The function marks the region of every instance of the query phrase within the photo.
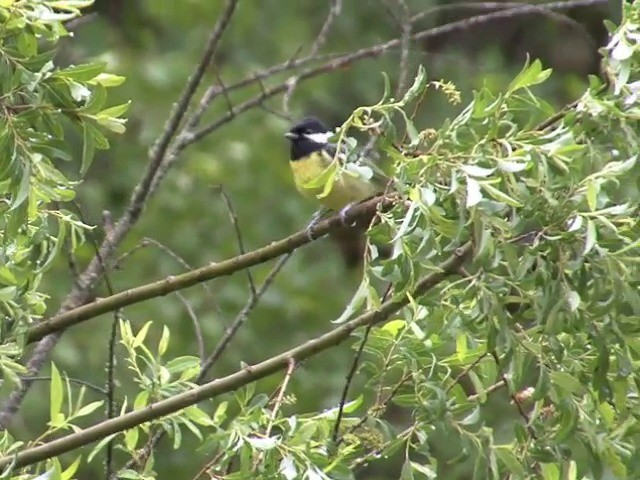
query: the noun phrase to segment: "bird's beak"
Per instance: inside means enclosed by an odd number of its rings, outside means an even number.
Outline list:
[[[290,140],[294,140],[294,139],[298,138],[298,135],[292,132],[286,132],[284,135],[284,137]]]

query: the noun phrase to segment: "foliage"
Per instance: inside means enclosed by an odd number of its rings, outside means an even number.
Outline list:
[[[1,361],[5,378],[16,381],[21,368],[10,360],[12,342],[16,342],[29,324],[45,312],[47,295],[38,288],[42,276],[65,248],[72,252],[83,240],[86,227],[66,205],[73,201],[78,182],[67,177],[63,172],[62,163],[72,161],[76,156],[68,147],[68,136],[81,133],[84,138],[81,159],[75,167],[83,175],[90,165],[96,148],[106,149],[109,145],[103,131],[124,132],[124,120],[120,117],[127,109],[127,104],[105,108],[106,89],[121,84],[124,78],[105,73],[105,63],[85,64],[61,68],[54,65],[55,45],[68,34],[61,22],[80,15],[79,9],[90,5],[88,1],[50,1],[40,2],[6,1],[0,4],[0,19],[2,26],[0,53],[0,83],[2,87],[0,126],[0,190],[3,200],[1,204],[0,237],[2,261],[0,265],[0,309],[4,319],[2,331],[5,346]]]
[[[640,75],[640,5],[629,4],[621,27],[611,27],[611,41],[602,52],[608,84],[593,76],[579,101],[557,112],[535,89],[553,77],[539,60],[528,61],[503,91],[483,86],[459,113],[435,129],[421,122],[425,99],[438,90],[454,105],[462,98],[452,83],[430,80],[421,66],[406,93],[392,97],[388,79],[380,102],[355,108],[335,137],[353,151],[371,140],[393,182],[394,206],[380,210],[368,233],[370,241],[359,288],[332,326],[335,330],[363,312],[382,311],[391,303],[409,301],[406,307],[372,319],[368,326],[353,333],[355,348],[362,348],[356,379],[344,404],[334,399],[330,408],[306,410],[288,388],[306,369],[293,359],[281,384],[270,397],[245,363],[236,375],[246,375],[224,395],[172,412],[104,436],[86,452],[72,448],[70,458],[51,455],[30,470],[44,478],[72,478],[83,462],[98,463],[111,441],[119,453],[119,478],[143,479],[161,477],[159,453],[144,446],[159,435],[171,437],[170,447],[182,453],[197,445],[198,469],[188,475],[231,479],[262,478],[353,479],[367,466],[401,455],[400,479],[445,478],[452,465],[465,467],[473,478],[637,478],[640,470],[637,447],[639,333],[638,256],[640,229],[637,221],[640,179],[637,166]],[[25,369],[14,360],[24,354],[21,342],[26,328],[44,314],[47,297],[39,282],[49,267],[85,242],[86,224],[66,208],[98,149],[109,147],[104,132],[123,133],[127,103],[105,109],[107,88],[121,84],[122,77],[106,73],[106,64],[56,67],[52,48],[67,32],[60,22],[75,16],[88,1],[0,1],[1,39],[0,185],[4,188],[0,303],[5,320],[0,351],[4,379],[16,383]],[[118,314],[120,377],[136,393],[118,399],[118,415],[155,410],[171,399],[192,394],[206,379],[203,355],[189,355],[176,346],[175,327],[152,320],[137,328],[131,315]],[[109,423],[95,418],[103,402],[85,399],[90,385],[78,386],[53,363],[48,383],[48,422],[46,430],[24,444],[4,432],[0,446],[8,477],[25,473],[11,470],[10,457],[61,435],[63,441]],[[425,289],[420,286],[468,242],[473,246],[472,258]],[[73,137],[83,138],[76,181],[59,162],[74,160]],[[374,244],[392,243],[393,256],[381,259]],[[336,164],[320,180],[329,189],[340,170]],[[310,343],[309,357],[334,345]]]

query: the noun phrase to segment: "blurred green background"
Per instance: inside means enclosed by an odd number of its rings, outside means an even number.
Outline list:
[[[156,240],[196,267],[237,255],[238,246],[225,204],[215,186],[221,185],[235,207],[246,248],[251,250],[303,228],[316,206],[296,195],[288,170],[288,146],[282,135],[291,122],[272,112],[283,112],[281,95],[236,118],[184,152],[121,249],[121,253],[137,247],[145,236]],[[160,133],[170,110],[202,54],[206,40],[224,4],[220,1],[188,0],[177,2],[120,0],[97,2],[94,15],[74,28],[74,37],[63,41],[56,62],[63,65],[103,59],[111,72],[126,76],[126,83],[111,93],[112,105],[132,99],[127,134],[110,137],[112,149],[100,152],[77,192],[87,222],[97,226],[95,236],[100,240],[103,209],[118,218],[145,167],[148,148]],[[442,95],[431,89],[416,124],[421,128],[436,127],[468,102],[473,88],[503,89],[525,61],[527,51],[561,74],[545,88],[550,103],[562,105],[581,95],[588,74],[598,74],[597,48],[606,41],[602,18],[616,18],[615,6],[573,8],[567,12],[581,27],[539,15],[507,18],[410,46],[410,77],[422,63],[431,79],[452,80],[463,93],[462,106],[450,107]],[[209,376],[219,377],[238,369],[240,362],[255,363],[329,329],[358,284],[358,272],[346,269],[334,244],[326,238],[296,252]],[[303,56],[319,32],[329,8],[329,1],[242,0],[205,79],[204,88],[222,79],[226,85],[292,57],[300,49]],[[395,85],[399,69],[398,49],[376,59],[367,59],[300,84],[290,100],[293,121],[311,112],[335,127],[357,106],[374,103],[382,96],[384,71]],[[346,52],[401,36],[393,3],[380,0],[347,0],[320,53]],[[285,407],[288,412],[305,412],[336,405],[352,358],[351,345],[345,344],[307,362],[294,376],[288,392],[296,395],[297,404]],[[212,348],[249,297],[246,275],[238,274],[210,282],[208,292],[199,285],[183,292],[198,317],[208,349]],[[111,317],[103,316],[67,331],[54,353],[58,367],[69,375],[102,385]],[[168,357],[198,353],[192,322],[182,303],[172,295],[126,309],[123,314],[139,327],[151,319],[153,336],[159,337],[163,323],[171,327],[172,339]],[[175,259],[154,246],[147,246],[128,256],[109,278],[118,291],[184,271]],[[191,478],[207,454],[189,449],[190,436],[186,433],[182,449],[175,452],[163,443],[156,470],[162,478]],[[19,438],[34,438],[47,420],[47,382],[39,382],[31,391],[13,430]],[[51,295],[50,312],[54,312],[73,282],[66,264],[62,263],[45,278],[44,289]],[[414,29],[420,30],[472,15],[474,11],[459,8],[427,16]],[[397,478],[397,467],[383,460],[360,478]],[[225,97],[215,99],[203,122],[213,121],[228,111]],[[234,105],[259,94],[262,88],[256,83],[229,96]],[[118,364],[119,398],[132,393],[127,368]],[[406,1],[412,13],[452,2]],[[76,253],[80,267],[94,255],[88,244]],[[261,382],[259,388],[269,393],[277,387],[280,375]],[[251,269],[257,282],[264,278],[272,263]],[[80,478],[93,478],[103,467],[94,459],[91,474],[86,468]],[[265,80],[266,87],[287,80],[291,71]],[[501,400],[496,401],[494,415],[500,413]],[[451,472],[451,478],[465,478],[463,473]]]

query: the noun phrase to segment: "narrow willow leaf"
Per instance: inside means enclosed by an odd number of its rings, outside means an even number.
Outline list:
[[[83,138],[83,146],[82,153],[80,174],[83,175],[87,172],[92,162],[94,155],[95,151],[95,147],[94,138],[88,126],[87,122],[82,122]]]
[[[427,84],[427,77],[426,72],[423,65],[419,65],[417,74],[411,87],[407,91],[402,99],[399,103],[400,106],[403,106],[407,104],[423,93],[425,88]]]
[[[52,423],[57,420],[61,411],[62,404],[64,397],[64,391],[60,374],[54,363],[51,363],[50,397],[50,420]]]
[[[478,204],[482,199],[482,195],[479,183],[474,179],[470,177],[466,177],[466,193],[467,191],[466,200],[466,207],[469,208],[474,206]]]
[[[537,59],[529,66],[528,59],[520,73],[516,76],[507,89],[508,93],[512,93],[520,89],[525,88],[539,84],[545,81],[552,74],[552,69],[542,69],[542,63]]]
[[[16,193],[12,197],[11,206],[9,211],[13,211],[17,209],[22,205],[24,201],[28,199],[30,193],[31,185],[31,171],[29,163],[27,162],[22,170],[22,174],[18,189]]]
[[[480,185],[493,199],[502,203],[515,207],[522,207],[522,203],[514,199],[506,194],[500,190],[494,187],[490,184],[485,182],[481,182]]]

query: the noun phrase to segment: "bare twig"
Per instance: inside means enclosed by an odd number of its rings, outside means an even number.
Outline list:
[[[518,5],[518,7],[476,16],[418,32],[411,35],[411,41],[426,40],[453,33],[457,31],[468,29],[478,25],[499,19],[522,15],[541,14],[541,7],[534,5]],[[375,58],[402,44],[401,38],[389,41],[332,58],[321,65],[307,69],[296,76],[298,82],[304,81],[322,74],[340,69],[350,64],[365,58]],[[233,116],[226,114],[209,124],[193,132],[191,136],[176,146],[176,154],[188,146],[200,140],[230,121],[239,114],[260,105],[268,98],[285,92],[289,87],[288,80],[282,83],[267,89],[257,96],[235,106]],[[580,6],[585,6],[603,3],[606,0],[576,0],[567,2],[557,2],[546,4],[545,12],[549,9],[565,9]]]
[[[459,383],[461,379],[465,376],[487,356],[487,351],[481,355],[454,378],[452,383],[444,390],[447,394],[453,387]]]
[[[192,322],[194,328],[194,332],[196,339],[198,351],[198,355],[201,362],[203,362],[205,357],[205,345],[204,338],[202,334],[202,330],[196,314],[187,299],[178,291],[174,292],[185,308]]]
[[[296,361],[292,358],[288,361],[288,366],[286,373],[275,400],[273,408],[270,415],[267,427],[264,434],[265,438],[269,438],[280,408],[283,401],[284,395],[291,377],[296,367]],[[264,452],[262,451],[257,455],[253,464],[253,470],[255,474],[260,463],[264,457]]]
[[[537,436],[534,429],[530,424],[529,416],[527,414],[523,409],[519,400],[515,394],[509,389],[509,394],[518,411],[524,422],[526,428],[532,440],[537,440]],[[501,365],[497,352],[492,352],[490,353],[494,360],[498,369],[501,370]],[[509,387],[509,382],[505,374],[501,371],[500,375],[505,386]]]
[[[108,392],[104,389],[99,386],[86,381],[69,377],[65,377],[65,379],[72,383],[82,386],[86,387],[91,390],[101,395],[106,397]],[[34,382],[39,381],[51,381],[51,376],[35,376],[31,378]]]
[[[236,236],[236,240],[238,245],[240,254],[245,254],[246,252],[241,231],[239,225],[237,214],[230,199],[220,184],[216,189],[217,189],[223,199],[229,215],[230,221],[233,227]],[[246,273],[252,297],[256,295],[256,289],[252,274],[249,269],[246,269]]]
[[[312,57],[316,55],[320,49],[326,42],[330,30],[335,20],[339,15],[342,9],[343,0],[331,0],[331,5],[327,16],[316,38],[310,47],[308,56]]]
[[[198,382],[203,380],[210,369],[221,356],[224,351],[241,326],[242,326],[249,316],[251,312],[255,307],[262,296],[273,282],[276,276],[285,264],[291,258],[292,253],[286,253],[276,264],[255,293],[251,295],[247,302],[231,325],[227,329],[225,333],[207,359],[201,364],[201,371],[198,377]]]
[[[335,20],[339,15],[342,9],[342,0],[332,0],[330,8],[326,18],[316,38],[313,42],[306,58],[311,58],[315,57],[320,49],[326,42],[330,30]],[[289,102],[298,83],[298,76],[292,76],[287,81],[287,88],[283,96],[282,108],[285,113],[289,113]],[[297,55],[296,53],[293,58],[295,59]]]
[[[295,359],[291,358],[288,363],[288,367],[283,381],[280,389],[276,398],[274,405],[265,434],[266,438],[270,436],[272,428],[283,400],[284,394],[287,388],[290,379],[295,369],[296,365]]]
[[[115,391],[116,387],[115,380],[116,346],[118,331],[119,321],[121,317],[121,310],[116,310],[112,319],[108,345],[107,364],[107,373],[106,388],[107,394],[105,411],[107,419],[111,419],[116,415],[115,400]],[[112,474],[113,464],[114,438],[107,443],[105,459],[105,479],[109,479]],[[111,286],[109,286],[110,293],[112,293]]]
[[[332,441],[335,445],[338,440],[338,436],[341,422],[344,410],[344,407],[347,400],[349,388],[352,382],[359,365],[360,359],[368,338],[370,332],[373,326],[373,322],[366,327],[366,328],[359,346],[354,358],[349,372],[348,372],[343,390],[339,404],[338,410],[332,436]]]
[[[397,86],[396,91],[396,98],[401,98],[406,87],[408,72],[408,64],[413,23],[409,8],[404,0],[387,0],[397,6],[398,13],[392,5],[387,9],[396,21],[401,31],[400,56],[400,61]]]
[[[459,12],[465,10],[482,11],[512,9],[524,6],[531,6],[531,4],[520,2],[461,2],[450,4],[440,5],[427,9],[412,16],[411,21],[413,25],[427,16],[441,13],[452,12]],[[579,6],[589,6],[576,2],[571,1],[567,2],[558,2],[540,3],[535,5],[540,9],[540,14],[544,15],[557,22],[579,30],[592,46],[594,46],[594,42],[593,38],[585,26],[568,16],[556,13],[552,10],[562,10],[572,8]]]

